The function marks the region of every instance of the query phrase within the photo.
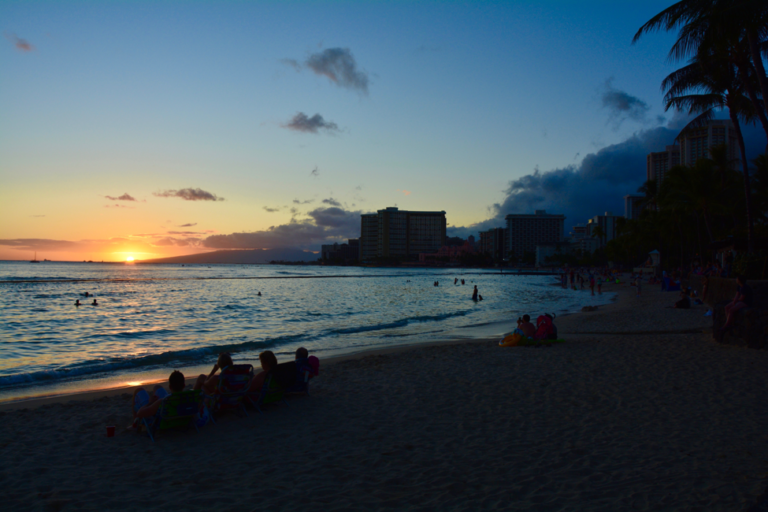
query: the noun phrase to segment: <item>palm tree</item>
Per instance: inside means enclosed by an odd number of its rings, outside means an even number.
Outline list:
[[[721,45],[723,40],[730,41],[731,51],[719,57],[728,59],[737,67],[740,78],[768,137],[768,80],[762,60],[762,54],[766,49],[766,36],[768,36],[768,3],[763,0],[682,0],[656,15],[639,29],[633,39],[633,44],[637,42],[643,34],[660,30],[671,31],[680,26],[677,40],[668,54],[668,61],[679,61],[702,52],[706,53],[711,51],[712,47]],[[754,89],[761,90],[762,102],[758,97]]]
[[[716,109],[727,108],[738,141],[742,166],[747,215],[748,250],[752,253],[753,241],[753,224],[749,172],[744,142],[739,120],[739,115],[749,121],[753,118],[753,111],[750,103],[743,94],[743,84],[739,79],[732,63],[721,57],[720,50],[728,44],[724,42],[723,47],[713,47],[706,53],[701,52],[692,58],[689,64],[667,76],[662,83],[662,88],[665,92],[665,111],[673,107],[679,110],[687,110],[689,114],[699,114],[683,131],[701,125],[712,118]]]
[[[597,225],[591,229],[591,237],[594,238],[598,238],[600,242],[600,243],[601,248],[604,244],[603,245],[603,240],[605,236],[605,233],[601,226]]]
[[[656,207],[657,194],[658,188],[656,180],[647,180],[642,186],[638,188],[637,192],[645,196],[639,201],[641,204],[643,209],[655,209]]]

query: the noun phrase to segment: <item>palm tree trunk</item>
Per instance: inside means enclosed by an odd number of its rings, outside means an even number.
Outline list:
[[[694,212],[695,217],[696,219],[697,235],[699,250],[699,254],[702,255],[703,253],[703,248],[701,238],[700,221],[698,213]]]
[[[753,253],[753,223],[751,203],[751,196],[750,177],[743,136],[739,124],[738,117],[733,109],[728,104],[730,118],[734,125],[735,130],[739,146],[742,166],[745,195],[745,205],[747,212],[748,246],[748,252]]]
[[[752,83],[748,78],[746,71],[739,65],[739,73],[744,85],[746,91],[755,108],[755,110],[766,134],[767,139],[768,141],[768,117],[766,117],[766,111],[758,99]]]
[[[765,112],[768,112],[768,79],[762,60],[762,56],[758,46],[760,41],[759,36],[756,29],[753,27],[747,30],[748,40],[752,57],[761,91]]]

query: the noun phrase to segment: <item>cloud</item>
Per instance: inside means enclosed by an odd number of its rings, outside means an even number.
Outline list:
[[[153,193],[154,196],[159,197],[177,197],[189,201],[224,201],[224,197],[219,197],[212,193],[203,190],[199,188],[184,188],[186,189],[172,190],[167,190],[160,192]]]
[[[617,215],[624,215],[623,196],[634,193],[646,180],[646,157],[649,152],[664,150],[665,146],[672,145],[680,130],[691,118],[683,114],[675,114],[666,125],[639,131],[621,142],[586,155],[578,165],[574,164],[542,172],[538,168],[531,173],[509,181],[503,201],[490,205],[490,219],[465,227],[452,227],[447,230],[451,236],[467,236],[487,229],[506,226],[505,215],[512,213],[530,213],[538,209],[543,209],[550,213],[566,215],[566,234],[574,224],[586,223],[588,219],[609,211]],[[744,125],[743,129],[748,159],[753,158],[765,149],[765,134],[758,125]]]
[[[605,83],[603,92],[601,96],[602,107],[609,111],[609,123],[613,125],[614,130],[618,130],[622,123],[627,119],[643,123],[647,121],[646,115],[650,109],[649,105],[644,101],[625,92],[617,89],[612,86],[613,78],[608,78]]]
[[[203,235],[207,233],[203,232],[182,231],[181,231],[170,231],[166,233],[169,235],[179,235],[186,236]]]
[[[368,94],[369,79],[367,73],[358,69],[354,57],[348,48],[330,48],[318,53],[311,54],[303,64],[294,59],[282,59],[281,62],[299,71],[306,67],[319,75],[327,77],[332,82],[340,87],[356,90],[363,94]]]
[[[280,211],[280,208],[278,207],[274,208],[270,208],[270,207],[265,206],[262,208],[266,211],[271,213]]]
[[[35,47],[27,41],[21,38],[20,38],[15,34],[4,33],[5,37],[14,44],[15,48],[20,51],[25,52],[30,52],[35,50]]]
[[[310,176],[313,177],[319,177],[319,170],[317,166],[315,166],[315,168],[310,172]]]
[[[110,205],[104,205],[105,208],[122,208],[135,209],[134,207],[118,204],[112,204]]]
[[[298,60],[285,58],[286,59],[281,59],[280,63],[281,62],[289,66],[294,68],[297,72],[300,72],[302,67],[300,63],[297,61]]]
[[[118,197],[108,196],[103,196],[106,198],[110,200],[117,201],[136,201],[136,199],[131,196],[127,193],[124,193],[124,194]]]
[[[339,132],[338,124],[325,120],[320,114],[316,114],[310,117],[300,111],[287,123],[282,125],[283,127],[291,130],[309,133],[319,133],[319,130],[324,130],[327,132]]]
[[[359,238],[360,230],[360,219],[361,211],[348,211],[338,207],[320,207],[308,212],[308,219],[298,220],[292,219],[289,223],[271,227],[261,231],[208,236],[202,243],[206,248],[225,249],[252,249],[297,247],[306,248],[317,248],[320,244],[336,242],[351,238]]]
[[[341,207],[341,203],[338,201],[332,198],[327,198],[329,199],[324,199],[323,198],[322,203],[337,207]]]
[[[310,204],[315,201],[313,199],[301,201],[297,199],[294,199],[293,202],[295,204],[300,204],[298,205],[306,204]]]
[[[197,225],[197,223],[187,223],[177,226],[178,227],[192,227]]]
[[[404,189],[402,190],[398,189],[397,191],[403,193],[403,195],[407,196],[411,195],[412,192]]]
[[[156,252],[156,248],[172,246],[181,247],[191,247],[202,249],[201,238],[191,237],[177,238],[168,236],[156,235],[146,235],[155,238],[150,241],[119,237],[107,239],[90,239],[75,241],[48,239],[0,239],[0,245],[24,252],[28,251],[77,253],[80,258],[85,254],[91,253],[102,254],[120,252],[146,252],[151,253]],[[131,235],[135,237],[141,235]]]

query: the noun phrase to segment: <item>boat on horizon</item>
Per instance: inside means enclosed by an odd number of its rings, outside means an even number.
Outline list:
[[[39,263],[39,262],[36,258],[36,251],[35,254],[34,259],[29,262],[31,263]]]

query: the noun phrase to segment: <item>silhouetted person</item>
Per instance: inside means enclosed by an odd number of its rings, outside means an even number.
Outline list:
[[[478,299],[478,292],[477,285],[475,285],[473,291],[472,300],[477,301]]]
[[[74,305],[79,307],[81,304],[79,300],[80,299],[76,300],[75,304]]]
[[[261,292],[259,292],[258,291],[257,296],[262,296]]]
[[[100,304],[98,304],[96,299],[94,299],[91,305],[93,306],[97,306]]]

